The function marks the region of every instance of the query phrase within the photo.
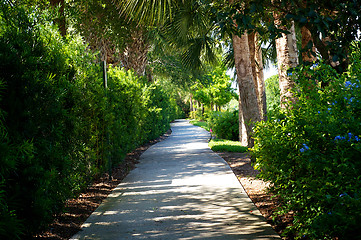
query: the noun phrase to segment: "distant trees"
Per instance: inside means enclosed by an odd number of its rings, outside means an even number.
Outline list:
[[[204,83],[198,82],[191,86],[191,92],[193,96],[193,99],[203,106],[203,113],[204,111],[204,107],[209,107],[207,108],[213,110],[215,109],[219,109],[226,104],[233,98],[237,96],[234,91],[231,87],[230,77],[226,73],[226,69],[223,67],[218,67],[204,77],[209,78]]]

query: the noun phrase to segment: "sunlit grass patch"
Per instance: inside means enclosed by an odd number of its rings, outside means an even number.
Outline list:
[[[214,139],[210,141],[208,145],[213,151],[232,152],[247,152],[248,150],[248,148],[244,146],[242,146],[240,142],[236,141],[227,140],[221,139]]]
[[[210,129],[207,122],[194,120],[191,120],[190,123],[196,126],[202,127],[203,128],[208,131],[210,131]]]

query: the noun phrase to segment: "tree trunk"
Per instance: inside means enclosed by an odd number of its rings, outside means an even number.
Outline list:
[[[239,111],[241,123],[240,121],[240,133],[242,133],[242,126],[245,126],[245,130],[246,134],[242,134],[240,141],[243,142],[247,142],[247,147],[253,147],[254,141],[252,137],[252,133],[253,123],[260,120],[260,116],[259,111],[255,84],[253,78],[252,68],[250,60],[250,54],[248,42],[248,37],[247,33],[243,33],[242,38],[236,35],[232,35],[234,52],[235,62],[235,66],[237,74],[237,78],[239,91],[240,101],[240,109]]]
[[[244,118],[242,107],[241,100],[240,96],[239,99],[239,132],[239,139],[242,145],[244,146],[248,146],[248,138],[243,136],[247,136],[247,132],[245,123]]]
[[[56,24],[57,24],[61,35],[64,37],[66,36],[66,21],[65,17],[64,10],[65,5],[64,0],[50,0],[50,3],[52,7],[59,7],[59,18],[58,18],[54,20]]]
[[[260,116],[261,120],[266,120],[267,109],[266,102],[265,85],[264,80],[263,69],[262,52],[261,47],[258,43],[258,34],[256,33],[252,33],[248,35],[248,43],[250,51],[250,58],[253,76],[254,84],[255,84],[258,104]]]
[[[258,85],[256,71],[256,67],[255,54],[256,56],[255,49],[255,33],[253,32],[249,34],[248,35],[248,42],[249,50],[250,62],[252,70],[253,79],[255,87],[255,89],[257,97],[259,96],[258,91]]]
[[[191,93],[190,98],[190,111],[194,111],[193,106],[193,96]]]
[[[290,102],[295,102],[296,100],[291,91],[294,87],[294,83],[291,79],[287,72],[288,68],[296,67],[298,64],[298,55],[296,41],[296,37],[295,30],[293,22],[291,28],[287,30],[291,33],[287,34],[282,34],[282,37],[276,39],[277,58],[278,66],[279,82],[280,92],[281,108],[285,108],[287,106],[287,102],[292,101]],[[280,22],[275,13],[275,24],[279,26]]]
[[[266,97],[265,86],[263,62],[262,55],[262,51],[261,46],[258,40],[259,37],[257,33],[255,36],[255,55],[256,69],[256,73],[258,92],[258,101],[260,112],[261,120],[266,120],[267,118],[267,106]]]
[[[122,64],[125,69],[126,70],[133,69],[137,75],[141,76],[145,75],[147,62],[147,56],[149,48],[149,44],[148,44],[143,30],[139,28],[135,30],[134,30],[131,35],[131,42],[127,45],[121,58],[121,60]]]
[[[311,32],[304,26],[301,28],[302,42],[302,61],[305,63],[312,63],[316,61],[317,59],[316,55],[315,57],[316,51],[313,41]]]

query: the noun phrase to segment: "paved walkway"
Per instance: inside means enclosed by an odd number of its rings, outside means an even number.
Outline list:
[[[82,230],[71,239],[100,239],[104,240],[143,239],[161,239],[165,240],[178,239],[279,239],[279,237],[265,221],[260,213],[248,197],[232,171],[224,160],[208,148],[209,133],[201,128],[193,126],[185,120],[177,120],[172,126],[172,135],[165,140],[150,147],[142,156],[138,165],[88,219],[83,225]]]

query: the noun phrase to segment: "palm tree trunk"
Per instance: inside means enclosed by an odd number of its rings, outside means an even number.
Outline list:
[[[261,120],[266,120],[267,111],[266,102],[265,85],[264,81],[263,68],[262,54],[261,47],[258,42],[258,37],[259,37],[257,33],[250,33],[252,34],[248,34],[248,43],[250,51],[250,58],[253,76],[254,84],[255,84],[258,104]]]
[[[123,54],[122,55],[121,60],[123,67],[127,70],[133,69],[136,74],[140,76],[144,76],[146,72],[147,60],[147,56],[149,49],[149,45],[147,42],[143,29],[139,28],[133,31],[131,35],[131,41],[126,47]]]
[[[248,41],[250,61],[252,70],[253,79],[255,87],[256,94],[258,97],[258,85],[256,71],[256,67],[255,54],[256,56],[255,49],[255,33],[253,32],[249,34],[248,35]]]
[[[190,111],[194,111],[193,104],[193,96],[191,93],[190,98]]]
[[[252,133],[253,123],[260,120],[260,116],[259,111],[255,84],[253,78],[252,68],[250,58],[250,52],[248,42],[248,37],[247,33],[243,33],[242,38],[236,35],[232,35],[234,52],[235,62],[235,66],[237,74],[237,78],[239,91],[240,103],[240,108],[239,112],[240,116],[240,133],[242,133],[242,126],[245,126],[246,134],[242,134],[240,141],[242,142],[246,142],[248,147],[253,147],[254,141],[252,137]]]
[[[64,37],[66,36],[66,23],[64,11],[65,4],[64,0],[50,0],[50,3],[52,7],[59,7],[59,18],[55,19],[55,21],[58,25],[59,30],[61,35]]]
[[[294,83],[291,78],[287,73],[287,69],[298,66],[298,55],[296,41],[296,37],[294,25],[292,22],[292,26],[287,30],[291,33],[287,34],[282,34],[282,37],[276,39],[277,58],[279,79],[280,92],[281,108],[286,108],[287,102],[292,101],[290,102],[295,102],[296,100],[291,91],[294,87]],[[275,23],[278,27],[280,24],[279,16],[275,15]]]
[[[258,101],[260,112],[261,120],[265,121],[267,118],[267,106],[266,97],[265,86],[263,62],[262,55],[262,51],[261,46],[258,39],[260,35],[256,34],[255,37],[255,55],[256,69],[256,73],[258,92]]]
[[[240,141],[243,146],[247,146],[248,144],[248,138],[243,136],[247,136],[247,132],[245,123],[244,118],[242,107],[241,100],[239,96],[239,116],[238,114],[239,120],[239,139]]]
[[[311,63],[316,61],[317,59],[316,55],[315,57],[316,50],[313,41],[311,32],[304,26],[301,28],[302,42],[302,61],[306,63]]]

